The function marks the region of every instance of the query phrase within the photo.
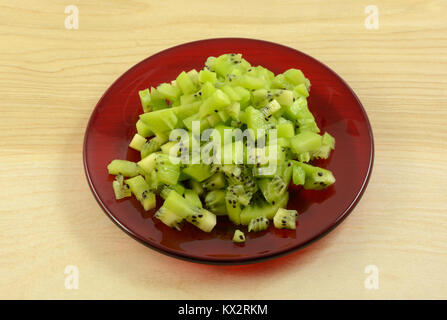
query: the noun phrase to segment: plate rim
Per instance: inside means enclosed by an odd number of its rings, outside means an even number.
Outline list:
[[[335,229],[341,222],[349,216],[360,200],[363,196],[372,174],[375,152],[373,131],[369,118],[363,105],[353,90],[346,81],[333,70],[324,63],[299,50],[289,46],[274,42],[260,39],[240,37],[219,37],[203,39],[182,43],[162,50],[140,61],[125,71],[112,82],[96,104],[91,113],[84,133],[82,157],[84,170],[90,190],[93,194],[95,199],[106,215],[121,229],[128,235],[142,244],[158,252],[168,256],[190,262],[212,265],[241,265],[257,263],[276,258],[301,250],[319,240]],[[366,121],[371,146],[368,167],[361,186],[355,197],[350,203],[348,207],[340,214],[335,222],[329,227],[312,238],[301,244],[260,256],[241,258],[228,258],[225,260],[213,257],[202,258],[192,257],[186,253],[174,252],[169,248],[158,246],[140,238],[118,220],[114,216],[103,202],[94,187],[88,168],[86,146],[88,142],[88,135],[92,122],[93,116],[97,111],[104,98],[122,77],[150,59],[181,47],[203,42],[216,41],[221,40],[242,40],[263,43],[283,47],[296,52],[323,66],[344,84],[356,101]]]

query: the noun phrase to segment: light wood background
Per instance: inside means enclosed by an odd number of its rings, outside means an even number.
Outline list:
[[[447,110],[447,2],[421,0],[269,1],[142,1],[138,0],[90,1],[8,1],[0,3],[0,147],[0,298],[49,298],[224,299],[235,298],[258,299],[345,298],[380,299],[447,298]],[[374,131],[376,154],[372,178],[364,196],[350,217],[328,236],[300,252],[262,264],[232,267],[207,266],[177,260],[148,249],[123,233],[103,213],[90,192],[83,172],[82,149],[84,130],[95,104],[111,83],[126,70],[144,58],[168,47],[192,40],[228,36],[260,38],[284,44],[308,53],[328,65],[345,79],[358,95],[368,113]],[[79,290],[67,290],[64,286],[66,265],[76,265],[80,273]],[[72,4],[79,8],[79,30],[68,30],[64,28],[65,7]],[[379,9],[379,30],[367,30],[364,25],[366,5],[376,5]],[[379,272],[379,290],[364,289],[366,265],[377,265]]]

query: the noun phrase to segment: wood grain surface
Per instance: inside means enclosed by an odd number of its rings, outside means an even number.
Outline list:
[[[266,1],[148,1],[132,0],[96,1],[17,1],[3,0],[0,5],[0,105],[2,124],[0,128],[0,299],[97,298],[150,299],[283,299],[332,298],[384,299],[447,298],[447,128],[447,2],[422,0]],[[82,165],[82,142],[88,119],[97,101],[112,82],[135,63],[159,51],[187,41],[228,36],[259,38],[294,47],[316,58],[329,66],[347,81],[360,98],[369,116],[374,132],[376,154],[372,178],[364,196],[354,211],[334,232],[302,251],[264,263],[245,266],[221,267],[202,265],[177,260],[146,248],[120,230],[104,215],[88,188]],[[64,24],[67,5],[76,5],[79,10],[79,29],[67,30]],[[75,265],[79,271],[79,289],[69,290],[65,287],[65,267]],[[379,273],[379,289],[367,289],[365,268],[368,264],[377,266]],[[379,10],[379,29],[367,29],[365,7],[375,5]]]

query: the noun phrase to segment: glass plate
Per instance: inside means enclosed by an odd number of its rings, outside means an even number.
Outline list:
[[[286,254],[303,247],[325,235],[341,222],[353,209],[363,194],[371,174],[374,151],[372,131],[365,111],[355,94],[341,78],[324,64],[297,50],[271,42],[251,39],[233,38],[221,38],[191,42],[167,49],[144,60],[133,67],[116,80],[104,94],[93,111],[85,133],[83,156],[86,175],[91,189],[96,199],[107,215],[123,230],[144,244],[163,253],[176,257],[203,263],[226,264],[238,264],[254,262]],[[246,233],[246,242],[242,245],[235,244],[231,241],[235,227],[224,218],[218,218],[218,223],[212,233],[206,233],[188,224],[179,232],[169,228],[153,217],[154,209],[146,213],[134,197],[115,201],[112,185],[114,177],[108,174],[106,167],[112,159],[125,159],[137,161],[140,153],[127,147],[135,132],[135,124],[142,110],[138,94],[139,90],[173,80],[183,70],[202,69],[207,56],[216,56],[226,53],[240,53],[253,65],[262,65],[277,74],[291,68],[300,68],[311,82],[309,106],[322,132],[327,131],[336,138],[336,148],[329,159],[315,163],[332,171],[336,178],[336,184],[323,191],[312,191],[291,187],[288,208],[297,210],[300,214],[296,230],[278,230],[271,225],[267,231],[256,233]]]

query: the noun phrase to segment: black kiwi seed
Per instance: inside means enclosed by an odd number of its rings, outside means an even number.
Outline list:
[[[217,111],[219,110],[214,110],[215,113],[219,112]]]
[[[318,176],[321,176],[319,177],[323,176],[323,173],[322,172],[318,172]]]
[[[273,206],[275,203],[275,201],[272,201]]]
[[[239,235],[239,238],[242,240],[245,238],[241,235]]]
[[[201,214],[199,214],[198,217],[201,218],[204,216]]]

